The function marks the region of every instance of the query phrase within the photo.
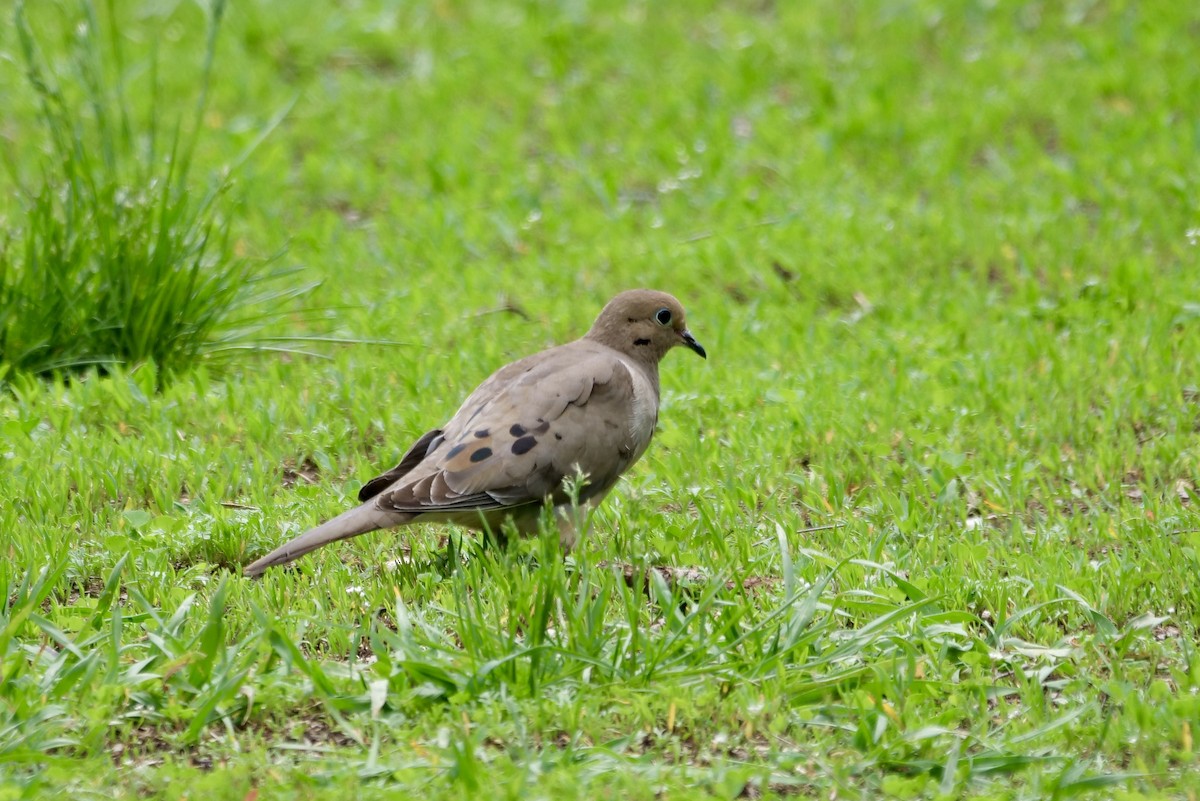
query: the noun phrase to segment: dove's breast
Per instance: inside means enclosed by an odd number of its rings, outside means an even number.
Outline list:
[[[658,389],[639,367],[622,358],[621,363],[629,373],[632,384],[632,401],[629,414],[629,448],[631,452],[630,463],[637,461],[649,445],[656,428],[659,402]]]

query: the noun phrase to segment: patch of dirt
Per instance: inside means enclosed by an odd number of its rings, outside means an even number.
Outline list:
[[[123,740],[110,744],[109,751],[115,767],[126,766],[149,767],[164,763],[163,754],[177,751],[164,734],[171,733],[164,729],[147,724],[143,724],[136,727],[124,735]],[[194,747],[179,748],[179,753],[193,753]]]
[[[55,600],[61,606],[74,606],[82,597],[97,598],[102,594],[106,582],[100,576],[91,576],[72,582],[66,590],[56,590],[41,603],[41,610],[49,614]],[[118,603],[123,606],[127,598],[126,593],[122,588],[118,595]],[[9,607],[13,606],[16,602],[16,595],[9,597]]]
[[[302,715],[297,718],[289,718],[290,723],[289,728],[294,729],[297,724],[303,725],[303,732],[297,739],[266,726],[255,729],[287,744],[299,744],[315,746],[357,747],[361,745],[352,737],[341,730],[330,726],[320,708],[315,708],[307,715]]]
[[[1178,626],[1171,624],[1163,624],[1155,627],[1153,633],[1155,641],[1162,642],[1168,639],[1175,639],[1180,637],[1181,631]]]
[[[320,469],[310,458],[306,457],[303,462],[298,465],[291,462],[285,463],[282,474],[282,482],[284,487],[290,489],[302,481],[308,484],[317,484],[320,477]]]
[[[117,739],[108,745],[108,750],[115,766],[145,768],[162,764],[170,757],[184,758],[194,767],[207,771],[226,765],[226,755],[214,754],[202,735],[200,743],[183,745],[174,738],[183,731],[182,727],[144,723],[119,734]],[[275,713],[270,719],[253,718],[245,723],[237,722],[237,730],[276,745],[310,747],[361,747],[361,743],[345,732],[330,725],[321,706],[314,705],[282,714]]]
[[[601,561],[597,566],[601,568],[619,567],[626,583],[630,588],[649,593],[649,571],[657,572],[672,589],[685,588],[704,584],[709,581],[709,575],[699,568],[656,566],[643,570],[632,564],[617,564]],[[773,586],[782,580],[778,576],[751,576],[739,582],[730,580],[725,582],[726,589],[742,589],[751,590],[766,586]]]

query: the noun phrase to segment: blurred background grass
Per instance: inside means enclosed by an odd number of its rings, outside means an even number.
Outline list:
[[[152,649],[160,672],[187,658],[197,664],[139,708],[112,682],[68,684],[29,652],[71,652],[29,620],[12,624],[5,668],[24,792],[78,779],[54,758],[109,764],[90,787],[163,794],[204,780],[194,758],[228,764],[212,792],[240,798],[264,776],[295,796],[334,794],[369,775],[374,791],[418,787],[452,796],[503,782],[512,792],[765,794],[1044,797],[1101,789],[1130,798],[1194,791],[1196,585],[1200,319],[1200,231],[1197,11],[1172,3],[344,3],[332,7],[245,1],[227,7],[192,167],[199,189],[287,114],[232,177],[234,252],[299,268],[294,281],[323,283],[263,332],[402,341],[326,349],[329,361],[252,354],[221,375],[203,361],[160,394],[157,368],[130,364],[108,381],[16,382],[1,402],[0,567],[11,600],[26,573],[53,568],[41,598],[11,603],[82,639],[115,570],[133,624],[82,652],[119,666]],[[578,567],[482,556],[452,575],[436,566],[442,532],[365,538],[307,559],[298,572],[217,592],[223,572],[347,503],[359,481],[449,414],[480,379],[505,361],[582,333],[610,294],[641,284],[679,295],[711,360],[670,359],[664,366],[663,428],[651,451],[607,505]],[[126,56],[119,65],[135,123],[184,117],[197,103],[207,5],[145,2],[107,5]],[[505,611],[585,598],[598,580],[598,623],[579,611],[555,623],[569,653],[538,683],[447,678],[444,700],[430,708],[420,670],[471,673],[494,659],[533,660]],[[13,27],[0,25],[0,133],[17,177],[35,182],[44,146]],[[823,588],[811,638],[800,651],[743,653],[731,628],[795,620],[797,598],[776,583],[759,593],[725,593],[723,581],[785,576]],[[673,630],[662,594],[637,603],[599,562],[707,569],[690,624]],[[28,10],[52,72],[69,77],[76,6],[41,2]],[[395,671],[397,597],[427,625],[424,656]],[[837,649],[839,628],[879,634],[849,649],[850,677],[822,690],[819,658]],[[589,653],[613,677],[627,630],[648,638],[622,679],[579,680],[574,660]],[[650,656],[693,643],[692,678],[657,676]],[[270,749],[283,741],[335,748],[327,761]],[[387,679],[382,723],[364,686]],[[14,194],[0,193],[8,231],[21,225]],[[33,719],[50,695],[66,704],[61,717]],[[350,669],[361,649],[376,666],[366,678]],[[161,97],[148,103],[154,51]],[[90,718],[73,710],[82,697],[99,699]],[[416,561],[392,568],[403,540]]]

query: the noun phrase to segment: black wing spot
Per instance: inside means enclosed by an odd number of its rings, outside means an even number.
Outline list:
[[[446,454],[445,458],[450,459],[456,456],[464,450],[465,450],[466,446],[465,444],[460,444],[455,446]]]
[[[509,431],[512,436],[517,437],[523,437],[527,432],[525,428],[518,423],[512,425]]]
[[[470,459],[472,463],[480,462],[488,458],[492,455],[492,449],[488,447],[482,447],[471,454]]]
[[[475,432],[474,435],[477,438],[484,438],[489,437],[490,433],[489,429],[481,429]]]
[[[514,454],[520,455],[526,453],[534,448],[539,443],[533,436],[525,436],[516,440],[513,444],[511,449]]]
[[[539,418],[540,424],[532,430],[534,434],[543,434],[547,432],[550,427],[549,423]]]
[[[556,440],[560,440],[560,442],[563,438],[562,434],[556,432],[555,435]]]

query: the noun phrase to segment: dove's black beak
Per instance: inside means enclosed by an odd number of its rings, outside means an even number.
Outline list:
[[[699,344],[689,331],[685,330],[680,333],[683,343],[690,349],[702,357],[706,359],[707,357],[704,347]]]

